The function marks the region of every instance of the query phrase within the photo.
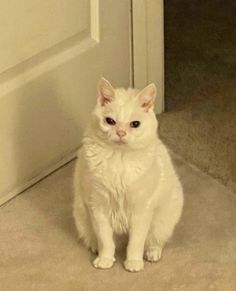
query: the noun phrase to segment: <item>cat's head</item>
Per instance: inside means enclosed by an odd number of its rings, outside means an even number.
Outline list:
[[[150,84],[140,91],[133,89],[114,89],[110,83],[106,79],[101,79],[99,83],[97,104],[94,111],[95,121],[97,123],[96,130],[99,131],[98,134],[106,143],[122,148],[126,148],[128,147],[133,149],[144,148],[156,137],[157,121],[153,111],[156,94],[156,88],[154,84]]]

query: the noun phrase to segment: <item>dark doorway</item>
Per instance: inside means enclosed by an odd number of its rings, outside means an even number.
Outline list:
[[[166,0],[164,5],[165,17],[165,93],[166,112],[160,118],[160,135],[173,150],[179,153],[191,162],[220,180],[232,189],[236,190],[236,161],[235,157],[236,139],[236,0]]]

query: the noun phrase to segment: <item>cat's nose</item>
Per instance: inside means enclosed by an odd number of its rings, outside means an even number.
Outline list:
[[[116,134],[121,138],[125,136],[126,134],[127,133],[123,130],[117,130]]]

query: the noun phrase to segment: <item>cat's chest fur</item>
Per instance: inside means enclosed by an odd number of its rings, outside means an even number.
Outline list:
[[[108,191],[115,196],[124,194],[131,191],[133,183],[138,182],[139,178],[147,171],[148,165],[152,162],[148,159],[147,155],[143,157],[139,154],[134,152],[126,152],[118,149],[96,148],[92,147],[92,148],[87,149],[87,161],[89,169],[90,175],[92,175],[98,185],[102,185]]]
[[[94,192],[94,196],[92,196],[92,204],[99,205],[105,209],[109,214],[111,224],[116,233],[123,233],[127,231],[129,223],[129,215],[132,211],[133,204],[137,202],[137,192],[143,189],[146,191],[147,185],[145,187],[145,183],[147,179],[146,175],[150,176],[149,172],[150,168],[153,163],[153,157],[147,153],[142,154],[134,151],[124,151],[117,149],[113,149],[98,147],[94,144],[85,148],[85,157],[88,170],[88,175],[90,176],[91,186],[92,187],[91,192]],[[142,204],[146,202],[142,200]]]

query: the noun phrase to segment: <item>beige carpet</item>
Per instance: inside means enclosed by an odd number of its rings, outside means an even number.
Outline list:
[[[112,290],[147,291],[195,291],[214,290],[227,291],[236,290],[236,200],[234,195],[216,181],[181,161],[176,159],[175,164],[184,186],[185,198],[185,205],[182,219],[171,242],[166,247],[161,261],[153,264],[145,262],[145,270],[135,274],[126,272],[122,265],[124,258],[124,250],[120,251],[117,255],[117,262],[112,269],[103,271],[92,268],[91,261],[95,257],[77,242],[75,226],[72,217],[72,176],[74,161],[56,172],[0,208],[0,291],[26,291],[31,290],[68,291],[72,290],[85,291],[95,290],[100,291]]]
[[[236,193],[236,28],[236,0],[167,0],[165,4],[165,25],[166,87],[166,102],[167,112],[160,116],[160,135],[170,147],[192,163],[218,179]]]

